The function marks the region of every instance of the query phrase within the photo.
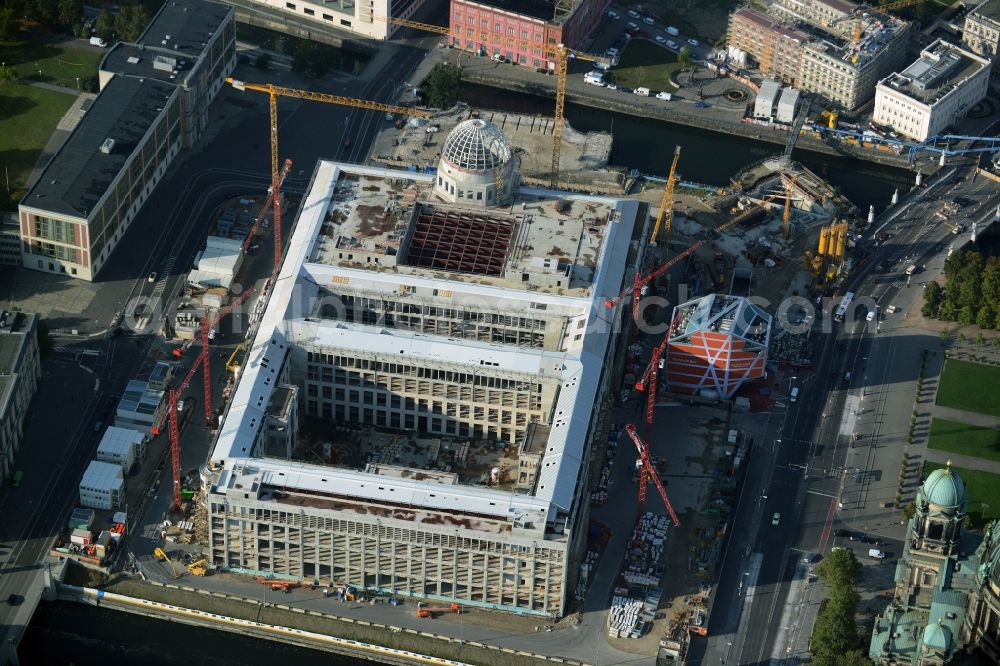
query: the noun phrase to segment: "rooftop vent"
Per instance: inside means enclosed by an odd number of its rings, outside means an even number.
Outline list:
[[[110,156],[115,145],[115,140],[111,138],[106,138],[100,147],[100,152]]]
[[[140,62],[140,58],[135,56],[131,56],[127,58],[127,62],[134,65],[139,63]]]
[[[157,55],[153,60],[153,66],[155,70],[167,72],[172,72],[176,69],[177,63],[177,59],[175,58],[162,55]]]

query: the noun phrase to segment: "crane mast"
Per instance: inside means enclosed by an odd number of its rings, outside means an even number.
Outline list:
[[[214,318],[210,320],[208,313],[203,317],[200,325],[203,352],[202,358],[204,385],[204,410],[207,427],[214,427],[214,417],[211,394],[211,368],[209,348],[210,338],[209,332],[215,329],[220,321],[239,305],[254,291],[249,287],[230,303],[219,311]]]
[[[676,177],[681,148],[678,144],[674,152],[673,159],[664,188],[656,221],[650,239],[650,245],[655,246],[661,227],[664,226],[665,241],[669,240],[672,223],[673,206],[675,198]]]
[[[626,432],[635,444],[638,450],[642,467],[640,477],[638,515],[641,516],[644,510],[648,480],[652,480],[660,496],[675,527],[680,527],[680,521],[669,500],[662,482],[649,457],[648,446],[639,436],[633,424],[627,424]]]

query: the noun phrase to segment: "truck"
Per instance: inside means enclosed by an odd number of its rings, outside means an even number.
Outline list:
[[[649,88],[643,87],[638,87],[633,90],[634,94],[646,97],[650,96],[651,92]]]

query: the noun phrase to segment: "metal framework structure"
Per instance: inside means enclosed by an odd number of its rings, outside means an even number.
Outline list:
[[[681,149],[680,145],[676,145],[672,162],[664,188],[658,213],[650,239],[650,245],[656,245],[661,226],[665,224],[664,233],[666,242],[668,242],[672,226],[673,206],[675,199],[675,190],[677,179],[677,168]]]
[[[211,388],[211,374],[209,346],[210,340],[210,331],[215,330],[219,322],[241,303],[253,292],[253,288],[248,288],[235,299],[219,311],[210,322],[207,311],[201,322],[202,355],[204,394],[204,408],[207,427],[214,427],[215,421],[212,407]]]
[[[272,84],[250,84],[227,76],[226,82],[241,91],[249,90],[269,94],[269,110],[271,165],[271,194],[273,198],[275,247],[274,252],[274,275],[279,270],[282,255],[281,236],[281,198],[280,194],[281,180],[278,153],[278,129],[277,98],[280,96],[377,111],[396,113],[425,118],[430,118],[429,112],[415,110],[411,108],[328,94],[283,87]]]
[[[654,350],[649,363],[647,367],[635,385],[636,390],[641,392],[645,391],[647,395],[646,424],[652,426],[658,386],[658,371],[661,365],[663,357],[673,330],[673,324],[670,329],[661,342]]]
[[[414,229],[403,260],[406,265],[431,269],[494,276],[502,275],[515,225],[509,220],[465,213],[433,211],[417,215]]]
[[[995,136],[991,137],[956,135],[948,134],[931,137],[922,142],[911,142],[879,136],[865,135],[863,131],[845,130],[828,127],[813,123],[809,129],[823,134],[828,134],[855,139],[859,142],[878,144],[899,148],[900,154],[904,149],[908,150],[908,162],[913,163],[918,152],[927,152],[948,156],[983,153],[1000,153],[1000,137]],[[985,147],[975,148],[950,148],[951,142],[968,141],[972,145],[978,143],[986,143]],[[944,146],[937,145],[943,142]]]
[[[615,307],[620,301],[631,294],[635,296],[632,302],[632,315],[635,322],[639,322],[639,300],[637,296],[643,294],[643,290],[648,283],[660,276],[686,257],[696,251],[704,245],[706,241],[700,241],[686,249],[645,276],[638,272],[635,275],[632,285],[623,290],[619,295],[605,301],[605,306],[610,309]]]
[[[680,521],[669,500],[661,480],[649,457],[648,445],[640,438],[633,424],[629,424],[625,427],[627,433],[637,447],[641,463],[638,502],[638,516],[643,515],[645,504],[647,487],[649,480],[653,481],[675,527],[680,527]]]
[[[255,237],[258,229],[266,214],[270,209],[274,202],[274,192],[273,187],[269,191],[268,196],[263,205],[255,221],[243,242],[241,247],[241,251],[246,254],[251,243]],[[286,159],[280,173],[279,178],[280,184],[283,185],[285,180],[291,169],[293,163],[291,159]]]
[[[554,45],[547,44],[542,47],[546,56],[552,58],[555,64],[556,88],[553,134],[553,149],[551,161],[550,184],[551,189],[558,189],[561,155],[561,144],[564,127],[565,92],[569,59],[579,59],[594,62],[606,62],[607,58],[571,49],[562,44]],[[461,35],[452,33],[451,28],[392,17],[374,16],[374,19],[401,26],[461,39]],[[528,42],[521,40],[522,47],[527,47]]]

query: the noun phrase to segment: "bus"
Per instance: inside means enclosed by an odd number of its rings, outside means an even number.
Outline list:
[[[14,475],[12,481],[12,487],[20,487],[23,476],[23,471],[17,470]]]
[[[843,322],[846,315],[851,305],[854,296],[852,292],[847,292],[842,298],[835,311],[834,318],[837,322]]]

